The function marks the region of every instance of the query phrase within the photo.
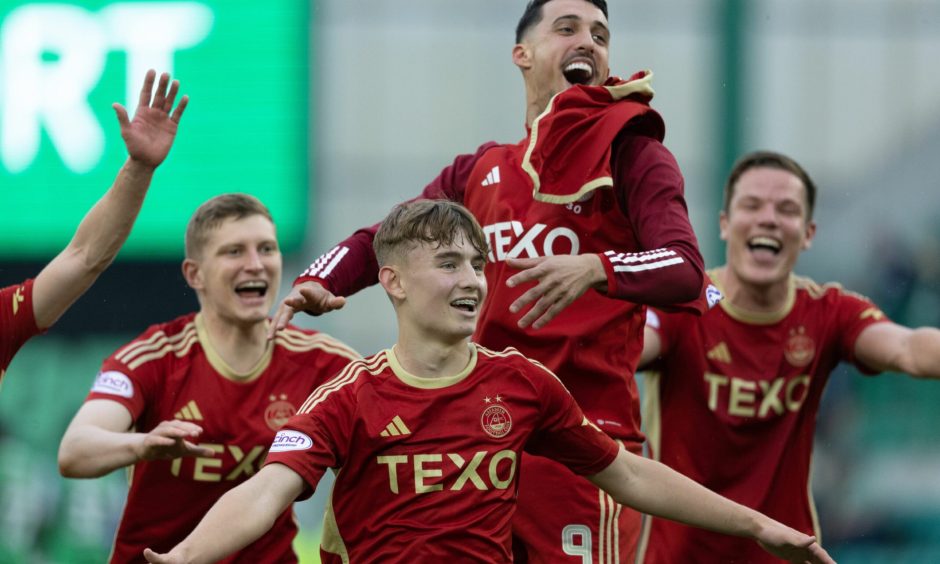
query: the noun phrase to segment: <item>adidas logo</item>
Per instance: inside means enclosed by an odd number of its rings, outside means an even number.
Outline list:
[[[709,359],[728,364],[732,363],[730,352],[725,342],[721,342],[706,353],[707,359]]]
[[[481,186],[485,186],[483,187],[494,185],[500,183],[500,172],[498,166],[494,166],[489,172],[486,176],[485,180],[482,182]]]
[[[25,297],[23,294],[23,287],[21,286],[16,289],[12,297],[12,309],[14,317],[17,313],[19,308],[20,303],[24,301]],[[497,178],[498,176],[498,170],[497,172]]]
[[[174,415],[174,419],[187,420],[203,421],[203,417],[195,401],[191,400]]]
[[[393,419],[380,434],[380,436],[385,437],[406,435],[410,435],[412,433],[397,414]]]
[[[864,320],[868,318],[872,318],[874,320],[880,320],[885,317],[883,313],[878,309],[873,307],[867,309],[860,314],[860,319]]]

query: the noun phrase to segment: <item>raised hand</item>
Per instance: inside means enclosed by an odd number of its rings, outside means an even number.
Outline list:
[[[313,315],[317,315],[342,308],[346,302],[345,298],[336,296],[317,282],[309,281],[294,286],[288,295],[282,302],[277,311],[270,326],[268,338],[273,339],[276,332],[286,327],[297,311],[305,311]]]
[[[566,307],[592,287],[606,283],[606,274],[600,259],[597,255],[585,254],[583,255],[563,255],[526,259],[506,259],[508,267],[524,270],[507,279],[507,284],[510,288],[529,281],[537,281],[536,285],[530,288],[510,305],[510,312],[517,313],[530,304],[535,303],[516,324],[523,329],[531,324],[534,329],[542,328]]]
[[[213,456],[214,450],[198,446],[187,439],[194,439],[202,433],[202,428],[190,422],[175,420],[169,420],[162,422],[145,436],[142,443],[138,446],[137,455],[140,460],[171,459],[190,456],[195,457],[201,456],[206,457]]]
[[[174,79],[171,83],[169,73],[162,73],[154,92],[155,70],[149,70],[146,74],[135,113],[132,120],[128,120],[128,111],[120,104],[116,103],[112,105],[115,111],[120,125],[121,135],[124,141],[130,158],[139,163],[155,169],[166,157],[174,141],[178,124],[188,102],[188,96],[182,96],[174,111],[173,105],[179,90],[179,82]]]

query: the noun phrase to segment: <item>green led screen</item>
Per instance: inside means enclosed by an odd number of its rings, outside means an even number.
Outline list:
[[[170,71],[190,98],[175,144],[166,162],[158,169],[142,212],[121,257],[170,259],[181,256],[184,229],[190,215],[201,202],[218,193],[236,191],[254,194],[267,204],[275,218],[282,247],[288,252],[300,246],[306,218],[308,5],[305,1],[271,0],[220,0],[189,2],[0,2],[0,246],[0,257],[22,259],[47,257],[59,251],[68,241],[82,216],[111,184],[126,155],[111,104],[120,101],[132,112],[144,73],[149,68]]]

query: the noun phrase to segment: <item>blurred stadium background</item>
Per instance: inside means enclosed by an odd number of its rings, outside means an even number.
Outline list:
[[[109,272],[49,333],[28,343],[8,370],[0,395],[0,562],[103,562],[124,500],[125,476],[120,471],[96,481],[63,480],[56,471],[57,442],[105,356],[148,326],[197,307],[179,273],[184,225],[197,203],[222,191],[255,193],[272,208],[286,254],[283,291],[312,258],[360,225],[377,221],[396,202],[412,196],[457,153],[470,152],[487,140],[514,142],[525,133],[522,83],[509,55],[523,0],[309,0],[154,2],[65,1],[57,3],[0,1],[0,14],[0,284],[11,284],[33,275],[64,245],[85,211],[105,190],[125,157],[109,103],[131,99],[146,67],[171,70],[192,98],[176,146],[157,175],[132,239]],[[873,298],[896,320],[910,324],[940,325],[940,73],[940,0],[614,0],[610,7],[612,73],[626,75],[645,67],[655,70],[656,107],[667,120],[667,143],[684,171],[691,216],[710,266],[723,260],[716,222],[723,179],[736,155],[759,147],[786,152],[806,166],[821,188],[817,238],[798,271],[821,281],[836,280]],[[840,562],[940,562],[940,410],[940,385],[891,374],[871,380],[844,368],[833,376],[820,417],[813,483],[827,547]],[[326,331],[368,354],[388,345],[395,337],[392,310],[374,288],[353,299],[341,314],[298,320],[299,324]],[[299,506],[305,562],[315,562],[322,496]]]

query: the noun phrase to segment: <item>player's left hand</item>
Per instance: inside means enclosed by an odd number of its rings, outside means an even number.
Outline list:
[[[531,324],[534,329],[540,329],[553,319],[566,307],[592,287],[605,287],[607,282],[603,265],[600,258],[594,254],[581,255],[560,255],[525,259],[511,258],[506,260],[508,267],[523,270],[507,279],[507,286],[512,287],[531,281],[537,281],[536,285],[529,289],[510,305],[510,312],[518,313],[530,304],[535,303],[516,324],[523,329]]]
[[[766,551],[789,562],[819,564],[835,564],[835,562],[823,548],[816,542],[816,538],[799,532],[779,523],[775,524],[761,532],[757,540]]]
[[[149,70],[146,74],[133,119],[129,121],[127,110],[119,103],[112,104],[120,125],[121,135],[125,143],[130,159],[153,169],[159,166],[167,156],[175,138],[179,122],[188,102],[188,96],[182,96],[174,111],[173,105],[179,90],[179,82],[174,79],[171,83],[169,73],[162,73],[154,91],[155,70]]]

